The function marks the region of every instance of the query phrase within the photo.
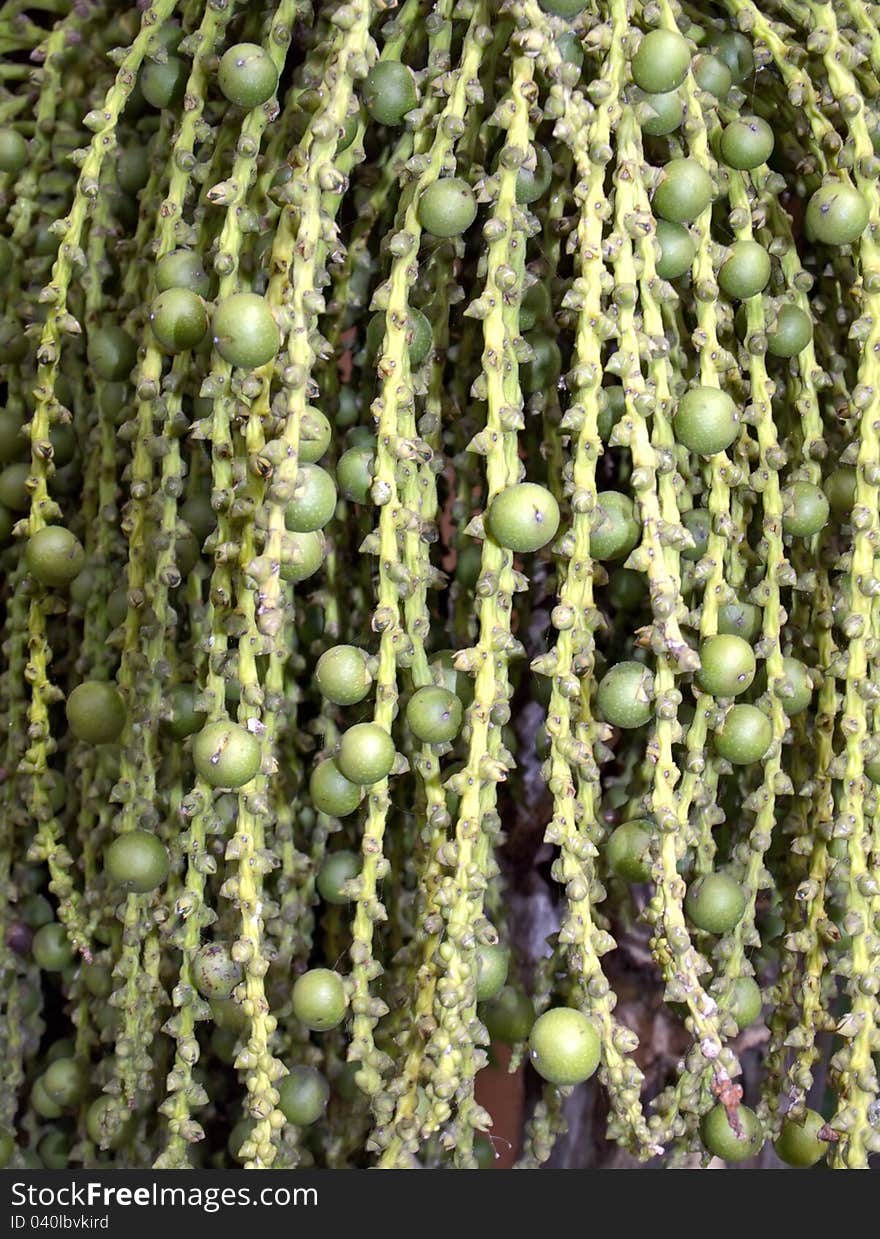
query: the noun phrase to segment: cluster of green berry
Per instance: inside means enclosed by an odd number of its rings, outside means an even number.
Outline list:
[[[541,1079],[521,1134],[520,1168],[549,1160],[571,1090],[595,1075],[608,1100],[608,1135],[635,1158],[675,1166],[752,1159],[769,1140],[785,1164],[861,1168],[878,1151],[880,886],[880,118],[876,14],[850,1],[720,0],[698,11],[675,0],[403,0],[99,3],[0,1],[0,555],[3,559],[0,802],[0,1166],[483,1167],[494,1158],[479,1072],[499,1056]],[[648,946],[647,984],[689,1048],[662,1078],[645,1081],[636,1035],[617,1013],[620,961]],[[554,912],[555,930],[537,943],[507,891],[525,876]],[[760,1079],[743,1102],[742,1055],[759,1046]]]

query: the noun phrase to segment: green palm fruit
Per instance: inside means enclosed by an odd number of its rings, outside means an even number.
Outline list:
[[[600,1054],[600,1042],[594,1027],[583,1013],[569,1008],[554,1008],[547,1011],[536,1020],[529,1037],[530,1059],[536,1071],[546,1080],[560,1086],[573,1085],[588,1078],[597,1070]]]
[[[660,218],[669,222],[682,224],[695,220],[709,205],[712,200],[714,191],[710,175],[702,165],[690,158],[677,158],[671,160],[664,166],[661,178],[652,200],[653,212]]]
[[[652,824],[648,819],[636,819],[621,824],[609,836],[606,847],[606,858],[610,870],[619,877],[631,882],[644,882],[651,878],[651,863],[650,852]]]
[[[824,185],[813,194],[807,206],[805,221],[807,231],[810,238],[828,245],[837,246],[851,244],[859,238],[867,225],[869,217],[868,203],[856,188],[844,182],[835,182]]]
[[[741,919],[745,910],[745,896],[743,890],[729,875],[722,873],[710,873],[696,880],[688,889],[685,906],[690,919],[697,928],[713,933],[725,933],[734,927]]]
[[[648,668],[641,663],[633,661],[623,661],[610,669],[598,684],[597,701],[602,716],[612,725],[626,729],[637,728],[648,722],[652,715],[653,678]]]
[[[785,1118],[780,1134],[774,1143],[774,1147],[779,1157],[791,1166],[802,1168],[813,1166],[825,1156],[830,1146],[828,1140],[822,1138],[821,1133],[826,1126],[824,1118],[814,1110],[807,1110],[803,1118]]]
[[[752,1110],[740,1104],[732,1115],[719,1103],[707,1113],[701,1123],[700,1132],[704,1144],[709,1152],[725,1161],[736,1162],[747,1160],[758,1153],[764,1141],[759,1120]]]
[[[230,102],[249,110],[265,103],[274,95],[278,80],[278,71],[269,53],[259,45],[251,43],[240,43],[228,48],[221,57],[218,69],[218,83],[223,94]]]
[[[552,540],[559,526],[559,509],[556,500],[548,491],[534,483],[517,483],[506,488],[492,500],[487,516],[490,530],[500,544],[515,552],[526,553],[539,550]]]
[[[690,67],[691,51],[686,39],[676,31],[659,29],[648,32],[641,41],[631,64],[633,77],[638,86],[647,91],[653,92],[670,91],[681,85]]]
[[[375,64],[366,77],[363,88],[363,101],[372,119],[381,124],[395,126],[401,124],[406,114],[417,106],[418,99],[414,75],[409,67],[397,61],[387,60]]]

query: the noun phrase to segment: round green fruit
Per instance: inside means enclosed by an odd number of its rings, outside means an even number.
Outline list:
[[[27,484],[30,476],[31,468],[30,463],[17,462],[7,465],[0,473],[0,502],[7,509],[15,513],[26,513],[30,506],[30,490]]]
[[[69,592],[70,600],[85,611],[89,601],[93,598],[99,583],[99,576],[95,567],[87,563],[70,583]]]
[[[321,531],[310,531],[303,533],[288,533],[284,545],[284,556],[281,567],[281,575],[287,582],[298,583],[308,579],[318,572],[324,561],[326,545]]]
[[[747,690],[753,681],[756,673],[756,659],[751,646],[740,637],[732,635],[716,635],[705,640],[700,647],[701,667],[697,674],[697,682],[704,691],[716,697],[734,697]]]
[[[742,240],[734,243],[730,248],[728,256],[720,268],[718,276],[719,286],[728,297],[746,301],[763,291],[769,281],[771,273],[771,260],[767,250],[757,242],[750,240]]]
[[[207,721],[206,713],[195,708],[196,690],[193,685],[178,685],[170,692],[170,717],[165,724],[165,729],[169,735],[178,740],[184,739],[202,729]]]
[[[708,542],[712,526],[711,514],[705,509],[701,508],[690,509],[682,514],[682,523],[684,527],[691,535],[694,541],[694,546],[681,550],[681,557],[686,560],[696,562],[706,554],[708,549]]]
[[[768,328],[766,334],[768,352],[775,357],[788,358],[798,355],[807,346],[812,338],[812,321],[809,315],[799,307],[790,303],[784,303],[777,310],[775,319]]]
[[[768,162],[774,148],[774,137],[773,130],[767,122],[759,117],[747,116],[735,119],[724,128],[720,142],[720,152],[722,160],[731,168],[739,170],[753,170]]]
[[[407,318],[406,334],[408,357],[411,369],[417,369],[427,357],[433,345],[433,334],[430,322],[422,312],[417,309],[410,309]],[[379,357],[385,338],[386,315],[380,311],[373,315],[368,324],[366,336],[367,355],[375,362]]]
[[[599,683],[597,694],[597,703],[601,716],[613,726],[623,729],[633,729],[645,725],[653,717],[653,677],[644,663],[628,660],[619,663],[607,671]]]
[[[599,410],[597,421],[597,427],[601,440],[607,443],[613,430],[625,412],[625,394],[622,385],[610,385],[600,389]]]
[[[111,879],[126,891],[140,894],[152,891],[163,885],[169,875],[169,861],[165,847],[156,835],[146,831],[134,830],[117,836],[108,849],[105,858],[105,868]]]
[[[594,1025],[584,1014],[570,1007],[550,1008],[536,1020],[529,1036],[530,1061],[539,1075],[547,1081],[560,1087],[576,1085],[592,1076],[598,1067],[600,1058],[600,1041]]]
[[[88,360],[97,377],[106,381],[120,381],[129,378],[135,366],[137,358],[137,344],[122,328],[112,324],[105,324],[89,334],[88,349]]]
[[[476,993],[478,1002],[486,1002],[497,998],[506,984],[509,970],[510,954],[509,949],[499,943],[490,945],[478,944],[476,950]]]
[[[719,608],[717,625],[719,634],[730,634],[737,635],[748,641],[754,641],[760,633],[763,621],[761,609],[754,604],[742,601],[734,601],[722,604]]]
[[[350,147],[356,138],[362,120],[361,111],[359,108],[347,114],[340,131],[340,135],[336,150],[337,155],[342,153]]]
[[[467,182],[457,177],[439,178],[428,186],[421,197],[418,210],[419,220],[422,226],[428,233],[441,238],[459,237],[473,224],[477,214],[477,202],[473,191]]]
[[[394,764],[396,754],[393,740],[388,732],[378,724],[366,722],[357,724],[345,731],[341,739],[336,759],[339,770],[346,779],[359,786],[371,785],[384,779],[389,775]]]
[[[362,787],[352,782],[342,774],[335,760],[331,758],[320,762],[313,770],[310,779],[309,790],[311,799],[316,809],[330,816],[339,817],[347,816],[356,810],[362,798]]]
[[[775,1151],[781,1160],[795,1168],[807,1168],[816,1165],[827,1153],[831,1145],[829,1141],[821,1139],[819,1134],[826,1125],[824,1118],[817,1111],[808,1109],[800,1120],[785,1117],[780,1134],[774,1144]]]
[[[605,854],[609,869],[617,876],[628,882],[639,883],[649,881],[652,875],[651,842],[653,823],[648,819],[640,818],[624,822],[613,831],[607,840]]]
[[[43,1119],[58,1119],[63,1112],[60,1106],[50,1098],[46,1091],[43,1077],[38,1075],[33,1084],[30,1095],[30,1105],[32,1110]]]
[[[698,929],[718,935],[730,932],[743,917],[746,906],[746,896],[741,886],[726,873],[715,872],[698,877],[688,888],[685,900],[685,910],[692,924]]]
[[[582,12],[586,6],[586,0],[539,0],[540,8],[545,12],[563,18],[574,18]]]
[[[660,257],[656,264],[657,275],[666,280],[674,280],[688,273],[691,269],[696,252],[696,244],[688,230],[681,224],[662,219],[657,219],[655,236],[660,248]]]
[[[110,594],[107,601],[107,616],[112,628],[117,628],[125,622],[128,608],[128,597],[126,588],[119,588]]]
[[[116,171],[118,186],[127,194],[135,196],[146,186],[149,177],[149,153],[146,145],[134,145],[120,152],[116,164]]]
[[[48,1130],[42,1135],[37,1144],[37,1154],[43,1166],[49,1170],[63,1170],[68,1166],[71,1152],[69,1139],[66,1133],[56,1127]]]
[[[239,1163],[243,1163],[246,1159],[241,1156],[241,1149],[250,1138],[253,1130],[253,1119],[242,1119],[232,1128],[227,1144],[227,1150],[230,1156]]]
[[[677,90],[664,93],[653,94],[641,92],[634,100],[637,108],[637,114],[642,131],[651,136],[666,136],[679,128],[684,118],[684,99]]]
[[[862,194],[854,186],[842,181],[836,181],[819,188],[810,198],[805,215],[805,226],[808,238],[828,245],[839,246],[851,244],[858,240],[868,225],[869,217],[869,206]]]
[[[552,321],[553,315],[553,309],[550,291],[545,282],[539,280],[528,287],[524,293],[520,304],[519,323],[520,332],[525,333],[532,331],[537,325]]]
[[[701,53],[694,58],[692,65],[692,72],[699,88],[713,95],[721,102],[725,101],[733,84],[733,77],[730,69],[723,59],[711,53]]]
[[[178,288],[186,289],[202,298],[208,298],[211,290],[211,279],[205,269],[202,257],[198,252],[184,249],[177,249],[166,254],[157,262],[155,274],[156,289],[159,294]]]
[[[161,346],[168,352],[174,354],[195,348],[203,339],[207,330],[208,320],[203,301],[197,294],[188,288],[174,287],[158,294],[151,305],[150,318],[153,333]]]
[[[535,1013],[531,998],[523,990],[513,985],[506,985],[497,996],[481,1006],[480,1015],[492,1040],[511,1045],[524,1041],[529,1035],[535,1022]]]
[[[520,383],[522,390],[526,395],[543,394],[557,386],[562,368],[562,354],[557,340],[549,333],[539,330],[529,334],[525,341],[532,351],[532,359],[523,364],[520,370]]]
[[[288,1122],[300,1127],[308,1126],[314,1123],[323,1116],[330,1094],[330,1087],[325,1077],[314,1067],[300,1065],[293,1067],[278,1085],[279,1097],[278,1104]]]
[[[36,930],[54,920],[54,915],[51,903],[42,894],[30,894],[16,906],[23,922],[32,929]],[[58,812],[57,808],[53,811]]]
[[[84,548],[73,533],[61,526],[47,526],[33,534],[28,540],[25,550],[25,557],[28,569],[34,578],[46,587],[63,587],[71,584],[81,571],[85,558]]]
[[[750,976],[742,976],[735,979],[733,983],[728,1009],[737,1025],[738,1029],[742,1030],[752,1025],[759,1019],[762,1008],[762,1001],[761,990],[754,978]]]
[[[516,200],[521,205],[530,205],[544,196],[551,184],[553,168],[551,156],[545,147],[535,143],[535,168],[530,168],[524,163],[518,170],[516,182]]]
[[[329,853],[324,859],[316,877],[316,889],[323,900],[327,903],[335,905],[343,905],[351,902],[352,897],[344,892],[346,884],[360,874],[362,866],[362,860],[359,854],[346,850]]]
[[[298,977],[292,989],[292,1006],[295,1017],[311,1030],[321,1032],[337,1027],[344,1018],[348,1004],[342,980],[336,972],[322,968],[314,968]]]
[[[149,104],[158,109],[178,109],[183,102],[189,71],[189,66],[185,59],[170,54],[164,63],[148,62],[142,67],[139,83],[143,96]]]
[[[301,465],[317,463],[326,453],[332,440],[332,427],[328,418],[319,409],[309,406],[301,419],[298,453],[298,463]]]
[[[652,93],[673,91],[684,82],[690,66],[691,50],[687,40],[677,31],[665,28],[652,30],[645,35],[640,42],[631,64],[633,79],[642,90]]]
[[[85,681],[72,690],[66,702],[66,716],[71,730],[77,739],[93,745],[110,744],[119,740],[126,723],[126,712],[123,700],[115,685],[105,681]]]
[[[473,702],[474,680],[466,673],[458,670],[455,665],[455,650],[439,650],[430,657],[429,668],[433,682],[447,689],[455,694],[466,708]]]
[[[82,965],[81,974],[83,983],[88,993],[97,998],[108,998],[113,989],[113,981],[111,969],[107,965],[98,963],[87,964]]]
[[[373,120],[383,125],[396,126],[402,124],[406,114],[416,108],[418,101],[415,77],[411,69],[396,60],[379,60],[369,72],[363,84],[362,96],[365,107]]]
[[[43,1060],[46,1066],[60,1059],[72,1059],[75,1055],[75,1044],[73,1040],[68,1038],[62,1038],[51,1043],[46,1050],[43,1056]]]
[[[534,483],[523,482],[509,486],[495,495],[490,504],[487,513],[487,525],[490,533],[500,545],[516,553],[530,553],[541,549],[553,539],[558,529],[560,517],[559,508],[555,498],[547,489]]]
[[[218,1028],[237,1037],[246,1031],[249,1025],[248,1017],[241,1006],[232,995],[209,1000],[213,1021]]]
[[[807,667],[800,660],[790,657],[783,657],[783,677],[777,679],[773,686],[775,694],[780,698],[786,713],[790,718],[800,714],[809,708],[813,694],[813,684]]]
[[[406,721],[415,738],[426,744],[441,744],[450,742],[458,735],[463,719],[463,709],[461,701],[452,691],[436,686],[426,686],[417,690],[408,701],[406,708]]]
[[[76,433],[69,423],[60,422],[51,427],[49,436],[52,447],[52,453],[53,461],[57,469],[61,469],[71,464],[76,455],[78,444]]]
[[[19,324],[8,319],[0,322],[0,366],[14,366],[26,359],[30,350],[28,340],[23,333]]]
[[[213,344],[220,354],[231,366],[253,370],[268,363],[276,357],[281,343],[280,332],[271,309],[265,299],[257,294],[243,292],[230,295],[218,304],[212,319]]]
[[[125,1146],[131,1137],[134,1126],[134,1116],[124,1109],[119,1099],[106,1095],[101,1095],[92,1102],[87,1110],[85,1122],[88,1136],[100,1149],[117,1150]]]
[[[739,704],[733,706],[725,716],[720,729],[715,735],[715,748],[719,755],[734,765],[751,765],[761,760],[772,742],[772,724],[767,715],[757,707],[749,704]]]
[[[375,447],[364,444],[349,448],[339,459],[336,470],[336,479],[341,494],[346,498],[359,504],[367,504],[370,500],[370,494],[375,468]]]
[[[321,655],[315,668],[315,683],[321,695],[334,704],[344,706],[356,705],[368,695],[372,684],[372,677],[368,669],[366,656],[362,650],[352,645],[339,645],[330,648]]]
[[[24,454],[26,447],[26,440],[22,433],[24,422],[24,417],[21,410],[6,409],[0,410],[0,464],[9,464]]]
[[[857,490],[857,474],[854,468],[847,466],[837,466],[828,476],[825,480],[823,489],[829,501],[830,509],[838,519],[846,518],[850,514],[855,503]]]
[[[317,464],[303,464],[298,468],[293,497],[285,509],[285,525],[289,531],[304,533],[313,532],[324,528],[334,515],[337,502],[337,490],[332,476]]]
[[[642,527],[636,516],[633,501],[627,496],[615,491],[598,492],[596,506],[591,514],[590,553],[594,559],[600,561],[616,561],[625,558],[641,539]]]
[[[556,46],[564,64],[581,68],[584,61],[584,54],[582,42],[576,31],[568,29],[556,37]],[[581,3],[580,11],[586,6]]]
[[[711,178],[703,165],[691,158],[674,158],[665,165],[661,179],[654,192],[652,203],[654,214],[668,221],[681,224],[694,221],[710,204],[715,193]]]
[[[754,1157],[760,1150],[764,1142],[761,1126],[756,1114],[746,1106],[739,1105],[736,1110],[736,1129],[732,1126],[726,1108],[719,1103],[703,1117],[700,1128],[701,1138],[708,1152],[728,1162],[741,1162]]]
[[[830,515],[830,504],[824,492],[815,484],[803,481],[798,481],[785,488],[782,493],[783,517],[782,522],[783,532],[794,537],[812,537],[821,531],[827,523]]]
[[[87,1093],[89,1080],[88,1073],[83,1063],[71,1057],[61,1057],[52,1062],[47,1068],[42,1077],[44,1091],[63,1112],[73,1109],[83,1100]]]
[[[251,781],[259,771],[261,760],[260,744],[256,737],[242,727],[229,721],[218,721],[206,725],[195,737],[193,744],[193,759],[196,770],[200,777],[213,787],[238,788]]]
[[[737,438],[740,426],[738,410],[730,396],[718,388],[707,386],[698,386],[690,389],[679,401],[673,422],[673,429],[676,439],[691,451],[708,456],[726,450]]]
[[[24,137],[16,130],[8,126],[1,126],[0,131],[0,173],[16,175],[25,167],[28,159],[28,146]]]
[[[262,46],[252,43],[239,43],[228,48],[221,58],[218,67],[218,83],[223,94],[230,102],[246,110],[250,110],[264,104],[274,96],[278,82],[278,71],[269,53]]]
[[[712,50],[727,66],[732,76],[733,83],[739,85],[755,71],[755,61],[751,43],[745,35],[737,31],[725,31],[713,41]]]
[[[612,607],[621,612],[634,611],[640,608],[648,598],[648,587],[646,579],[642,573],[632,569],[619,567],[614,569],[610,575],[608,585],[608,598]]]
[[[41,970],[49,972],[61,972],[74,961],[74,951],[64,928],[58,921],[52,921],[36,930],[32,943],[32,955],[35,962]]]
[[[233,959],[228,946],[218,942],[203,945],[194,956],[192,963],[192,973],[193,981],[200,994],[209,1001],[222,1001],[230,999],[235,989],[242,980],[242,971],[240,965]]]

